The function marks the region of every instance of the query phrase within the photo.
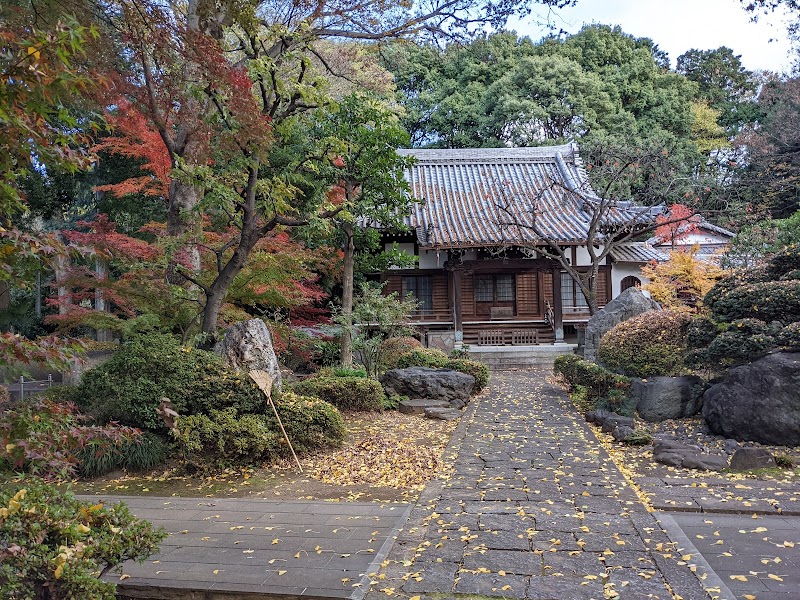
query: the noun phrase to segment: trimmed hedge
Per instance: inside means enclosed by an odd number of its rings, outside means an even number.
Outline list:
[[[178,417],[176,421],[176,441],[187,465],[199,470],[223,468],[230,465],[259,464],[289,451],[276,420],[272,414],[250,414],[238,415],[234,407],[221,410],[212,410],[209,415],[201,414]],[[296,452],[300,453],[330,446],[337,446],[343,441],[345,434],[344,422],[338,410],[330,404],[319,399],[284,392],[276,400],[276,407],[289,437]]]
[[[220,357],[211,352],[183,347],[171,336],[153,333],[135,337],[123,344],[109,361],[85,374],[71,395],[77,405],[102,422],[115,421],[156,432],[166,433],[166,427],[156,411],[163,396],[169,398],[180,415],[210,414],[211,410],[234,408],[239,414],[264,412],[266,405],[263,394],[246,375],[234,372],[225,367]]]
[[[398,368],[404,368],[416,366],[435,368],[450,369],[470,375],[475,379],[473,393],[479,392],[488,385],[489,377],[489,370],[487,366],[480,362],[462,358],[450,358],[441,350],[430,348],[414,349],[402,355],[398,361]]]
[[[450,369],[473,376],[475,380],[473,389],[474,393],[480,392],[488,385],[489,379],[489,371],[488,366],[481,362],[467,359],[449,359],[445,367]]]
[[[630,380],[626,377],[614,373],[598,364],[585,360],[574,354],[557,356],[554,363],[554,372],[565,379],[572,391],[579,387],[585,388],[586,403],[595,407],[602,398],[611,398],[614,404],[622,402],[621,392],[625,392],[630,386]]]
[[[420,349],[423,347],[420,341],[412,337],[394,337],[381,342],[380,349],[381,366],[382,370],[390,370],[398,367],[398,362],[403,355],[411,350]]]
[[[710,309],[717,320],[730,322],[739,319],[752,318],[766,321],[779,320],[785,322],[794,322],[800,320],[800,280],[775,281],[752,283],[744,283],[723,293],[709,293],[706,297],[706,304]]]
[[[598,350],[598,360],[607,367],[629,376],[642,378],[659,375],[670,376],[679,374],[684,370],[683,357],[686,350],[686,332],[691,316],[684,311],[672,310],[661,310],[644,313],[617,324],[601,338]]]
[[[382,410],[385,402],[385,395],[381,384],[374,379],[359,377],[336,377],[321,376],[309,378],[294,384],[291,389],[298,394],[317,397],[343,410],[361,411]]]
[[[397,368],[404,368],[418,366],[433,368],[445,368],[450,359],[447,354],[440,350],[432,348],[418,348],[405,353],[397,360]]]

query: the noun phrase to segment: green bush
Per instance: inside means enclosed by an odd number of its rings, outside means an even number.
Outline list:
[[[623,402],[618,391],[624,392],[630,387],[630,380],[626,377],[616,374],[597,364],[583,359],[573,354],[558,356],[554,363],[554,372],[564,378],[572,391],[578,390],[583,395],[582,400],[583,404],[591,408],[595,408],[601,399],[606,398],[617,405]]]
[[[406,352],[400,356],[397,362],[397,368],[406,368],[415,366],[419,366],[433,368],[445,368],[450,359],[445,353],[440,350],[432,348],[419,348]]]
[[[168,450],[167,443],[160,437],[149,432],[145,432],[136,439],[116,446],[109,451],[90,443],[80,450],[77,455],[78,463],[78,471],[81,476],[91,478],[100,476],[120,468],[138,471],[146,471],[151,470],[166,460]]]
[[[361,368],[353,368],[337,367],[332,369],[332,375],[335,377],[348,377],[367,378],[368,375],[365,369]]]
[[[113,582],[100,580],[99,576],[130,559],[141,562],[157,551],[166,534],[162,529],[156,530],[146,521],[134,518],[123,504],[108,506],[79,501],[73,495],[42,484],[35,484],[18,489],[0,488],[0,538],[2,545],[0,564],[0,597],[9,600],[47,599],[52,600],[114,600],[116,587]]]
[[[420,348],[405,353],[398,359],[398,368],[405,368],[415,366],[449,369],[457,371],[473,376],[475,380],[473,391],[475,394],[485,388],[489,380],[489,371],[486,365],[477,361],[460,358],[450,358],[441,350],[429,348]]]
[[[321,376],[308,378],[293,385],[291,389],[298,394],[317,397],[333,405],[342,410],[360,411],[381,410],[385,399],[385,395],[381,384],[373,379],[358,377],[329,377]]]
[[[755,334],[745,331],[741,331],[732,326],[732,327],[718,335],[700,355],[703,364],[707,366],[720,366],[727,367],[748,362],[767,352],[777,345],[774,337],[763,333]]]
[[[383,341],[380,346],[381,367],[383,371],[398,368],[398,364],[401,356],[410,351],[423,348],[420,341],[412,337],[394,337]]]
[[[276,401],[278,412],[294,447],[297,452],[309,451],[330,446],[339,446],[345,437],[346,432],[342,416],[335,406],[317,398],[298,395],[292,392],[283,392]]]
[[[474,377],[475,381],[473,392],[476,393],[482,390],[488,385],[489,379],[489,370],[487,365],[477,361],[465,359],[449,359],[444,367],[470,375]]]
[[[183,347],[171,336],[150,333],[136,337],[124,343],[109,361],[85,374],[80,384],[74,392],[74,398],[81,408],[89,412],[102,422],[115,421],[156,432],[166,432],[165,426],[156,412],[162,397],[169,397],[179,415],[209,414],[210,410],[231,407],[241,414],[263,412],[266,407],[263,395],[257,387],[246,375],[233,372],[225,367],[220,357],[210,352]]]
[[[779,320],[785,322],[794,322],[800,320],[800,281],[796,280],[789,281],[773,281],[754,283],[745,283],[724,293],[719,293],[712,296],[713,289],[706,297],[706,304],[716,320],[726,322],[748,318],[752,318],[766,321]]]
[[[780,252],[771,257],[767,268],[770,279],[789,279],[793,273],[800,273],[800,246],[796,244],[791,244],[786,247]],[[798,280],[800,277],[792,277]]]
[[[648,312],[631,318],[616,325],[602,337],[598,349],[598,358],[602,364],[613,370],[629,376],[645,378],[656,375],[670,376],[679,374],[684,370],[683,357],[686,350],[686,330],[691,317],[686,312],[674,310],[662,310]]]
[[[796,348],[800,347],[800,322],[796,322],[790,324],[785,327],[777,334],[776,339],[777,343],[782,347],[787,348]]]
[[[264,415],[237,415],[236,409],[231,407],[223,410],[213,410],[208,414],[201,414],[182,416],[176,419],[176,441],[187,465],[202,471],[209,469],[223,468],[235,464],[241,465],[258,464],[277,454],[280,448],[281,436],[277,426]]]
[[[705,316],[695,316],[689,323],[687,327],[687,344],[688,348],[702,348],[710,344],[720,331],[719,325],[709,318]]]

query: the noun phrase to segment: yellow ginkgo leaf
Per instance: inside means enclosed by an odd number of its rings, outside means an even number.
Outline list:
[[[743,575],[730,575],[730,579],[743,582],[749,581],[747,577]]]

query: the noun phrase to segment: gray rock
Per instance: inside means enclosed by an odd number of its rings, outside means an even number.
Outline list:
[[[701,470],[720,471],[729,467],[727,458],[719,455],[701,454],[697,455],[689,456],[684,457],[681,467]]]
[[[584,359],[595,361],[598,346],[603,335],[617,324],[630,318],[646,312],[660,309],[659,304],[647,297],[638,288],[632,287],[624,291],[589,319],[586,327],[584,353]]]
[[[445,401],[453,408],[463,408],[469,401],[475,380],[472,376],[452,370],[421,367],[410,367],[401,369],[394,369],[386,372],[381,378],[381,382],[387,395],[398,395],[405,396],[411,399],[427,399]]]
[[[613,413],[609,413],[604,416],[601,422],[601,430],[606,433],[611,433],[617,426],[624,426],[632,428],[634,427],[634,419]]]
[[[399,402],[398,408],[401,413],[408,414],[414,414],[421,415],[425,414],[427,408],[450,408],[449,402],[440,400],[424,399],[408,399]]]
[[[702,413],[709,428],[713,433],[738,440],[747,440],[773,445],[796,446],[800,444],[800,353],[773,353],[752,363],[728,370],[723,379],[707,390],[704,396]]]
[[[616,441],[623,442],[629,438],[634,432],[634,428],[629,426],[623,425],[618,425],[612,430],[611,435]]]
[[[770,452],[762,448],[744,447],[736,450],[733,454],[730,460],[730,468],[737,470],[746,470],[766,468],[776,468],[777,466],[774,456]]]
[[[214,351],[221,356],[230,367],[242,371],[260,370],[268,372],[273,380],[273,389],[280,389],[282,380],[279,364],[274,349],[270,332],[262,320],[257,319],[234,323],[226,332],[222,340],[215,345]]]
[[[683,462],[686,457],[686,455],[680,453],[670,452],[664,452],[656,455],[654,452],[654,461],[667,465],[679,467],[683,465]]]
[[[693,416],[700,412],[702,405],[703,384],[702,379],[696,376],[689,376],[671,377],[658,376],[645,379],[633,378],[630,393],[632,399],[636,401],[636,409],[643,420],[650,422],[659,422],[670,419],[675,419]]]
[[[724,450],[729,454],[733,453],[740,448],[740,444],[735,440],[731,439],[727,439],[724,443]]]
[[[424,415],[426,418],[443,420],[448,421],[452,421],[458,419],[462,414],[460,410],[449,408],[425,408]]]

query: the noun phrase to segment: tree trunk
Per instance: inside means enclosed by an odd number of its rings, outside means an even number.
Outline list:
[[[97,280],[101,285],[95,288],[95,310],[104,312],[108,311],[108,305],[105,300],[103,293],[102,285],[108,278],[108,261],[98,258],[95,261],[95,271]],[[108,342],[113,341],[113,335],[111,331],[107,329],[96,330],[96,338],[98,342]]]
[[[341,366],[345,368],[352,368],[353,362],[352,335],[352,319],[354,276],[354,250],[353,227],[352,223],[346,222],[342,224],[342,230],[345,236],[344,249],[344,256],[342,305],[343,329],[341,339]]]
[[[182,183],[173,179],[170,186],[170,196],[166,231],[168,236],[190,238],[197,228],[198,216],[194,214],[202,193],[194,186]],[[193,273],[200,272],[200,260],[199,251],[196,245],[187,239],[170,259],[167,275],[167,280],[174,284],[181,284],[186,281],[177,271],[177,264],[181,265]]]
[[[68,255],[64,254],[58,254],[55,258],[52,264],[56,282],[59,286],[57,290],[58,306],[59,315],[64,315],[69,311],[69,307],[72,303],[71,291],[60,283],[67,277],[71,262]],[[63,243],[63,238],[59,234],[59,238]]]

